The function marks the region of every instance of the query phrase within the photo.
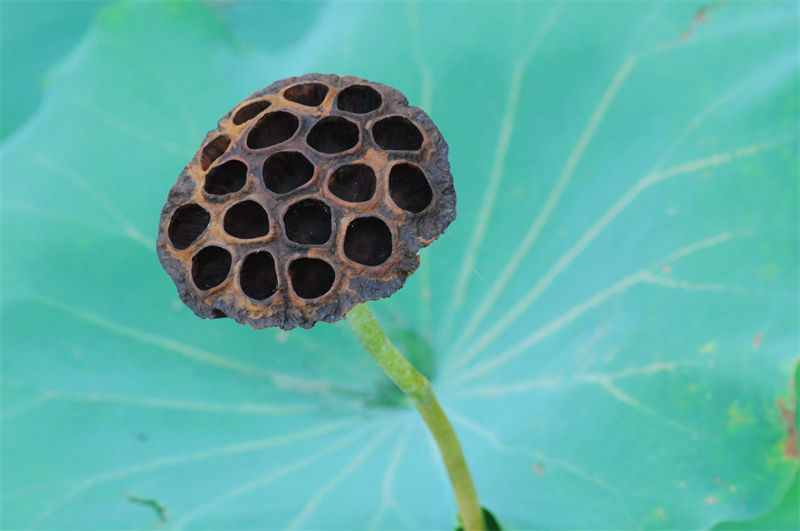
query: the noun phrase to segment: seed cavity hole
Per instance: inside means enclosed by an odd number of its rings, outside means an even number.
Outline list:
[[[313,176],[315,170],[313,164],[300,152],[286,151],[271,155],[265,162],[262,171],[263,182],[267,189],[277,194],[287,193],[307,183]]]
[[[203,208],[196,204],[187,204],[176,209],[171,218],[168,232],[169,238],[174,248],[178,250],[182,250],[187,248],[204,232],[210,221],[210,214]]]
[[[321,119],[312,127],[307,136],[307,144],[317,151],[330,154],[342,152],[352,148],[359,142],[359,129],[356,124],[344,118],[335,116]]]
[[[353,85],[346,88],[340,92],[337,98],[337,108],[343,111],[361,114],[367,113],[376,110],[382,103],[382,99],[379,93],[374,89],[365,85]]]
[[[235,114],[233,118],[233,124],[240,125],[254,118],[260,114],[271,105],[269,101],[265,100],[260,100],[249,103],[240,108]]]
[[[371,167],[364,164],[351,164],[342,166],[336,169],[329,179],[328,188],[335,196],[345,201],[352,202],[363,202],[372,198],[375,192],[376,186],[376,177],[374,172]]]
[[[321,296],[328,292],[334,283],[335,277],[335,272],[332,266],[323,260],[312,258],[299,258],[290,263],[288,270],[292,288],[296,294],[302,298],[309,299],[313,299]]]
[[[415,124],[403,117],[397,116],[393,116],[381,120],[375,123],[372,130],[373,137],[375,141],[382,149],[391,150],[417,150],[422,146],[423,138],[421,133]]]
[[[204,171],[208,169],[212,163],[218,159],[227,149],[230,143],[230,138],[225,135],[219,135],[209,142],[203,149],[201,155],[201,167]]]
[[[328,92],[328,87],[319,83],[309,83],[292,86],[285,90],[284,96],[287,100],[307,106],[317,106],[321,104]]]
[[[260,149],[281,143],[292,137],[299,127],[299,121],[297,117],[290,113],[283,111],[277,111],[263,115],[250,131],[247,138],[247,146],[251,149]]]
[[[273,257],[269,252],[263,251],[259,251],[248,255],[243,262],[239,275],[242,292],[249,297],[256,300],[263,300],[268,298],[276,292],[277,288],[277,274]]]
[[[424,210],[432,201],[433,193],[429,183],[421,169],[413,164],[403,163],[392,167],[389,178],[389,192],[392,199],[397,206],[407,211],[414,213],[418,213]]]
[[[284,216],[284,225],[287,238],[299,244],[323,244],[329,240],[331,233],[331,211],[327,204],[315,199],[304,199],[290,206]]]
[[[345,255],[354,262],[369,266],[376,266],[385,262],[392,253],[392,236],[387,224],[377,217],[362,217],[351,221],[346,231],[343,248]]]
[[[207,175],[205,181],[205,191],[210,194],[221,195],[227,194],[239,191],[245,185],[248,168],[245,163],[238,160],[230,160],[222,164],[211,169]]]
[[[224,217],[223,225],[225,232],[235,237],[245,239],[261,237],[269,233],[269,221],[267,213],[259,203],[251,200],[247,200],[236,204],[229,208]]]
[[[221,284],[227,277],[230,270],[232,259],[231,254],[226,250],[220,247],[214,246],[210,246],[202,249],[192,258],[192,278],[195,285],[201,290],[208,290]]]

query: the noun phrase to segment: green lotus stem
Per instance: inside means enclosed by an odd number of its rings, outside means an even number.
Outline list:
[[[353,330],[372,357],[393,382],[411,398],[436,441],[453,487],[463,527],[467,531],[484,531],[485,525],[482,509],[458,439],[452,426],[435,396],[429,381],[412,366],[390,341],[365,304],[358,304],[347,313],[346,317]]]

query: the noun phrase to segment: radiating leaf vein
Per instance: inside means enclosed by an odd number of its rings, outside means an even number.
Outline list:
[[[134,475],[189,463],[202,461],[217,457],[264,450],[270,448],[291,444],[321,436],[346,428],[358,422],[357,417],[324,424],[309,429],[301,430],[264,439],[243,442],[196,452],[161,458],[113,471],[97,474],[87,478],[80,482],[63,496],[32,519],[28,527],[33,528],[38,527],[54,514],[90,488],[102,483]]]
[[[651,173],[641,178],[592,225],[583,233],[572,247],[562,255],[531,289],[527,292],[506,312],[499,317],[493,326],[489,327],[461,356],[464,361],[462,365],[474,359],[479,354],[517,319],[525,313],[529,308],[552,283],[603,231],[614,219],[645,191],[657,184],[678,176],[696,173],[701,170],[721,166],[742,158],[753,156],[779,144],[773,143],[760,143],[725,152],[718,153],[664,170]],[[635,278],[636,283],[645,279]],[[639,276],[644,275],[640,271]]]

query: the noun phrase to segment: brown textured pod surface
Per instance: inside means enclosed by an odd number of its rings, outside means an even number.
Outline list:
[[[426,112],[411,106],[399,91],[384,85],[349,76],[310,74],[275,82],[234,107],[207,136],[170,191],[160,219],[157,248],[160,261],[177,286],[181,299],[201,318],[229,317],[253,327],[309,328],[319,321],[337,322],[356,303],[388,296],[398,290],[419,265],[418,251],[439,236],[456,216],[456,198],[448,161],[448,146]]]

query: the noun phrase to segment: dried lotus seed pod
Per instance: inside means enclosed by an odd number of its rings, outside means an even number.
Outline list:
[[[253,94],[226,114],[208,135],[171,190],[161,215],[157,248],[160,261],[173,280],[184,303],[202,318],[229,317],[258,329],[274,325],[286,330],[299,326],[309,328],[319,321],[337,322],[357,303],[389,296],[400,288],[419,263],[418,251],[438,237],[455,217],[456,198],[448,161],[448,146],[426,112],[411,106],[399,91],[384,85],[349,76],[310,74],[276,82]]]

